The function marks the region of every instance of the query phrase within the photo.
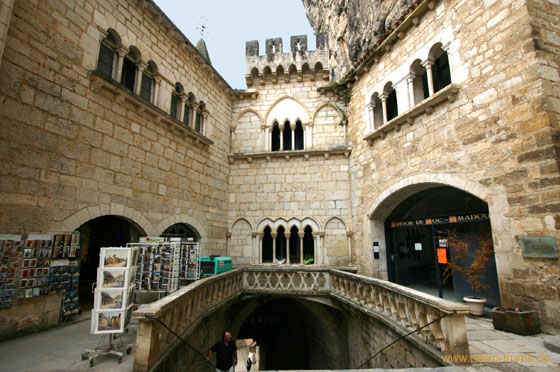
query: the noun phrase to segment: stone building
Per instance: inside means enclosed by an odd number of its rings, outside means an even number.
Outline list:
[[[23,234],[80,231],[85,239],[81,280],[86,286],[93,281],[99,246],[122,244],[139,236],[167,234],[191,236],[200,241],[206,254],[230,254],[235,265],[310,264],[356,267],[359,273],[433,291],[438,275],[448,275],[444,288],[462,294],[465,280],[437,270],[434,260],[437,242],[454,229],[466,239],[491,234],[496,268],[487,274],[495,304],[536,309],[547,327],[560,327],[560,271],[558,265],[560,175],[558,155],[559,75],[559,7],[554,1],[462,0],[400,1],[385,26],[372,35],[366,29],[348,28],[353,40],[367,40],[350,55],[342,34],[332,38],[343,16],[347,24],[368,25],[355,17],[378,17],[367,12],[331,13],[322,8],[338,4],[304,1],[317,32],[317,49],[310,52],[305,35],[291,37],[289,53],[283,53],[283,39],[268,39],[261,57],[258,42],[247,42],[247,91],[233,90],[211,64],[202,42],[195,47],[151,0],[28,1],[4,0],[0,2],[0,86],[1,232]],[[58,322],[59,296],[38,296],[0,310],[0,330],[3,335]],[[535,241],[542,252],[527,249]]]

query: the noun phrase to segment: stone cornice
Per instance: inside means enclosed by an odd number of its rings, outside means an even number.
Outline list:
[[[326,160],[335,155],[340,155],[348,158],[352,151],[352,147],[348,146],[326,149],[291,150],[289,151],[271,151],[263,152],[241,153],[235,153],[227,155],[230,163],[246,161],[250,163],[255,159],[266,159],[266,161],[284,159],[288,161],[293,158],[303,157],[306,161],[311,157],[323,156]]]
[[[393,131],[399,131],[403,125],[407,124],[412,125],[415,117],[424,113],[431,114],[435,106],[443,102],[450,102],[454,101],[459,90],[459,85],[455,84],[450,84],[433,95],[425,99],[372,132],[368,133],[364,138],[371,146],[376,139],[383,139],[389,133]]]

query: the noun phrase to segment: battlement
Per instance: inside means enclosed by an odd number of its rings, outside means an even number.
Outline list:
[[[308,48],[307,35],[290,36],[290,53],[283,53],[283,42],[282,38],[271,38],[266,40],[265,45],[265,54],[261,56],[259,53],[259,41],[250,41],[246,42],[246,53],[247,73],[246,77],[247,85],[250,86],[259,82],[262,86],[268,82],[275,83],[279,81],[289,82],[293,79],[299,81],[303,81],[304,75],[309,76],[310,80],[329,80],[328,60],[329,56],[328,49],[328,38],[327,34],[318,34],[316,37],[317,50],[309,51]]]

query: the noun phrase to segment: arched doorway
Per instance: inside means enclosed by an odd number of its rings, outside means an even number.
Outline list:
[[[183,223],[175,223],[167,228],[164,232],[159,235],[165,237],[170,237],[181,238],[182,241],[186,241],[199,242],[201,237],[197,230],[189,224]]]
[[[264,296],[248,300],[253,304],[246,304],[254,308],[242,322],[238,332],[234,336],[237,340],[251,339],[255,341],[259,348],[259,353],[257,365],[258,370],[274,370],[339,369],[344,365],[343,346],[340,342],[342,337],[338,325],[343,323],[343,315],[337,311],[321,304],[289,297]],[[242,310],[244,304],[238,304],[231,310]],[[259,305],[254,306],[255,302]]]
[[[79,294],[80,304],[82,311],[91,309],[93,306],[93,292],[91,294],[92,284],[97,281],[97,270],[99,266],[99,255],[101,247],[117,247],[124,246],[130,242],[137,242],[140,237],[146,235],[142,228],[132,221],[123,217],[112,215],[108,215],[95,218],[83,224],[77,229],[83,239],[83,249],[79,281]]]
[[[457,248],[449,244],[448,240],[451,235],[468,244],[469,256],[467,262],[472,261],[473,255],[477,254],[481,239],[492,240],[491,228],[487,203],[470,194],[453,187],[441,186],[426,189],[410,196],[395,207],[385,221],[385,231],[387,251],[387,262],[388,276],[390,281],[449,299],[460,298],[473,294],[470,285],[466,282],[466,277],[454,271],[449,264],[457,255]],[[488,304],[496,306],[500,305],[500,298],[495,259],[493,253],[483,269],[484,275],[482,281],[489,286],[481,295],[488,299]]]

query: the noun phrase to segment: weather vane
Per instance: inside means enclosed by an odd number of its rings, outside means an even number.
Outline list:
[[[208,21],[208,20],[205,15],[204,15],[200,17],[200,20],[198,25],[196,29],[200,32],[201,38],[204,38],[205,33],[207,35],[209,34],[207,25]]]

